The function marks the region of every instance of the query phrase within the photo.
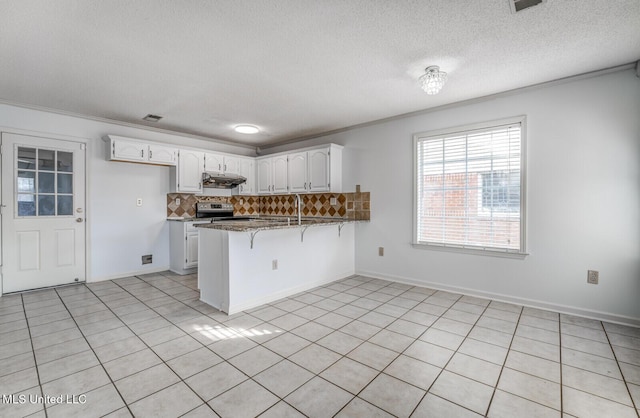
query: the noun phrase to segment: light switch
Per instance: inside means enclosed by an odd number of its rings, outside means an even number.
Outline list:
[[[143,205],[143,199],[141,198],[137,198],[136,200],[136,204],[139,208],[140,207]]]

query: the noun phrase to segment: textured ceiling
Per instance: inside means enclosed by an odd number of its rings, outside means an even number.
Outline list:
[[[640,0],[552,0],[514,15],[510,13],[509,0],[428,0],[416,1],[384,0],[190,0],[0,0],[0,100],[150,126],[258,146],[300,138],[385,118],[633,62],[640,58]],[[449,81],[438,96],[427,96],[415,81],[427,65],[438,65],[449,74]],[[263,132],[252,136],[234,133],[233,126],[243,123],[256,124]],[[165,117],[157,124],[141,121],[148,112]]]

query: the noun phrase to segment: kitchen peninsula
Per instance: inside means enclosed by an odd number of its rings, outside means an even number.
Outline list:
[[[216,222],[199,225],[199,253],[198,280],[202,301],[227,313],[232,314],[283,298],[354,274],[354,223],[359,221],[345,219],[303,218],[272,217],[251,219],[243,222]]]

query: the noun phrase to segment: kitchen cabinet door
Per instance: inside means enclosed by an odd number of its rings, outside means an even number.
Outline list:
[[[272,178],[272,160],[269,158],[266,158],[257,160],[257,183],[258,193],[263,194],[269,194],[273,191],[271,190]]]
[[[197,267],[198,263],[198,233],[196,232],[194,233],[189,233],[186,235],[185,246],[185,268],[190,268]]]
[[[242,159],[237,157],[225,156],[224,159],[223,167],[225,175],[226,174],[240,174],[240,163]]]
[[[124,161],[134,161],[139,162],[147,160],[147,144],[140,142],[130,141],[117,138],[119,139],[112,139],[112,159]]]
[[[307,164],[308,166],[307,152],[298,152],[300,153],[288,154],[288,181],[289,191],[294,193],[307,191]]]
[[[177,192],[189,192],[202,193],[202,174],[204,171],[204,152],[185,150],[180,150],[178,159],[177,180]]]
[[[317,192],[330,190],[330,161],[329,148],[321,149],[313,150],[308,152],[308,191]]]
[[[256,179],[254,160],[252,159],[239,159],[238,166],[239,164],[239,174],[247,179],[247,181],[239,186],[239,194],[244,195],[250,195],[255,193],[255,177]]]
[[[219,154],[205,153],[204,160],[204,171],[215,173],[224,173],[224,156]]]
[[[155,164],[168,165],[176,165],[176,161],[177,149],[175,148],[159,145],[149,144],[148,149],[148,161]]]
[[[277,156],[272,158],[272,185],[271,190],[275,193],[288,193],[288,163],[286,154],[281,156]]]

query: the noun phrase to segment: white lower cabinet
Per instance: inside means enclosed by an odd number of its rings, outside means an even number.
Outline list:
[[[188,221],[184,222],[178,221],[170,221],[170,270],[181,275],[193,273],[198,265],[198,229],[193,225],[207,223],[211,221]]]

